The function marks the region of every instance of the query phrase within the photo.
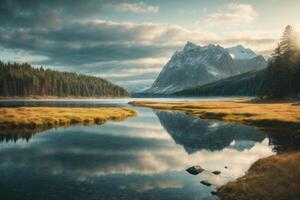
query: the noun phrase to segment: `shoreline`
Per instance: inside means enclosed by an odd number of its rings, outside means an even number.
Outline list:
[[[253,99],[236,99],[232,100],[203,101],[162,102],[152,101],[137,101],[129,102],[130,105],[150,108],[160,110],[170,110],[181,111],[193,116],[205,119],[230,123],[235,123],[254,127],[265,130],[271,130],[294,131],[300,132],[300,105],[298,101],[287,100],[285,101],[257,101]]]
[[[71,125],[87,125],[102,124],[110,120],[118,121],[126,119],[126,118],[136,116],[137,112],[131,109],[125,108],[112,107],[92,108],[80,108],[58,107],[19,107],[15,108],[0,108],[0,126],[1,132],[5,132],[16,129],[23,130],[27,130],[46,129],[62,127],[67,127]]]
[[[299,167],[300,161],[300,152],[298,151],[296,152],[292,152],[275,155],[257,160],[250,168],[245,175],[241,177],[234,181],[230,181],[223,186],[216,190],[216,194],[223,200],[242,200],[263,199],[267,200],[282,199],[299,199],[300,193],[300,171]]]
[[[0,96],[0,101],[8,100],[6,101],[13,100],[53,100],[58,99],[56,100],[65,99],[74,99],[78,100],[95,99],[121,99],[130,98],[130,96],[122,96],[118,97],[114,96],[93,96],[89,97],[79,96],[69,96],[65,97],[55,96],[25,96],[27,97],[20,96],[16,96],[6,97]]]

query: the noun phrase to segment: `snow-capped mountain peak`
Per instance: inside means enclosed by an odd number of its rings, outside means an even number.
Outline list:
[[[253,58],[257,56],[257,54],[250,49],[249,48],[245,48],[245,47],[241,45],[238,45],[233,47],[227,48],[226,47],[226,51],[230,54],[233,59],[249,59]]]
[[[187,42],[183,49],[180,51],[176,51],[168,62],[164,67],[151,87],[145,92],[152,93],[170,94],[177,91],[190,87],[201,85],[244,72],[264,67],[266,62],[262,59],[258,59],[256,54],[251,50],[240,45],[226,49],[218,45],[211,44],[204,46],[197,45],[191,42]]]
[[[188,51],[192,49],[198,48],[201,47],[197,45],[189,41],[188,41],[184,47],[184,51]]]

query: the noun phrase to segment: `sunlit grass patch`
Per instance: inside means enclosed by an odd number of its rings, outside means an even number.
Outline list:
[[[22,128],[26,129],[45,128],[49,128],[63,126],[68,126],[74,124],[82,124],[86,125],[95,124],[100,124],[104,123],[108,120],[122,120],[128,117],[137,115],[135,114],[137,113],[133,110],[125,108],[111,108],[107,107],[103,108],[73,108],[51,107],[22,107],[18,108],[0,108],[0,128],[3,130],[7,129]]]
[[[280,199],[299,199],[300,195],[300,167],[299,169],[300,161],[300,152],[296,152],[294,153],[289,153],[278,155],[273,156],[259,160],[253,164],[245,176],[242,177],[235,181],[227,183],[219,192],[221,199],[228,200],[242,200],[263,199],[267,200]]]
[[[151,107],[149,108],[168,110],[174,110],[187,112],[188,114],[196,116],[200,118],[216,120],[228,122],[233,122],[248,125],[256,126],[262,128],[273,129],[285,129],[300,130],[300,106],[294,104],[294,102],[274,102],[270,103],[266,102],[257,102],[249,101],[249,99],[241,99],[237,100],[218,101],[180,102],[154,102],[142,101],[132,102],[131,104],[136,106]]]

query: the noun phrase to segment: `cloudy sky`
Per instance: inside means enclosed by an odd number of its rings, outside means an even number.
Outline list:
[[[0,60],[5,61],[29,62],[36,66],[43,66],[58,70],[73,71],[86,74],[100,76],[131,90],[143,88],[151,84],[175,50],[181,49],[188,40],[201,45],[212,43],[219,44],[225,47],[241,44],[252,49],[258,53],[267,57],[275,46],[280,35],[286,25],[291,23],[298,31],[300,27],[300,0],[148,0],[137,1],[97,0],[0,0]]]

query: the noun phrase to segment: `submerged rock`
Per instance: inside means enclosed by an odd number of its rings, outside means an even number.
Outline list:
[[[216,175],[222,174],[220,173],[222,172],[217,170],[212,172],[212,173]]]
[[[197,165],[195,166],[193,166],[186,169],[186,171],[193,175],[196,175],[204,171],[204,170],[201,166]]]
[[[205,180],[201,181],[200,183],[207,186],[211,186],[212,184]]]

